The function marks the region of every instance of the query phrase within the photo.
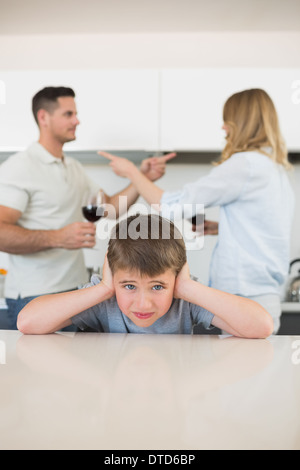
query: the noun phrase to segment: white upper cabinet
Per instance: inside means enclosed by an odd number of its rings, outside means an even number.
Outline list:
[[[66,145],[66,150],[93,150],[97,149],[110,150],[115,149],[148,150],[154,150],[158,149],[159,75],[159,71],[150,69],[138,70],[129,69],[127,70],[103,70],[57,71],[0,72],[2,103],[4,94],[3,90],[5,86],[5,103],[0,105],[0,151],[21,149],[26,147],[38,137],[38,131],[31,112],[31,99],[35,93],[46,86],[64,86],[73,88],[76,94],[77,107],[80,124],[77,129],[77,140]]]
[[[270,94],[277,108],[283,135],[290,151],[300,151],[300,69],[205,68],[201,69],[140,69],[41,71],[0,72],[0,151],[13,151],[25,148],[38,137],[38,130],[31,113],[31,99],[36,92],[46,86],[70,86],[75,90],[79,122],[76,141],[67,144],[65,150],[156,150],[217,151],[223,148],[225,141],[222,129],[222,111],[224,103],[229,96],[238,91],[249,88],[263,88]]]
[[[225,135],[221,128],[223,124],[222,116],[223,106],[228,97],[239,91],[250,88],[263,88],[270,95],[274,102],[278,112],[282,132],[289,150],[300,151],[300,69],[255,69],[237,68],[219,69],[173,69],[163,70],[161,74],[161,149],[218,151],[223,148],[225,141]]]

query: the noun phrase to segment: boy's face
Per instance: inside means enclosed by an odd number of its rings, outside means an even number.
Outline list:
[[[166,313],[167,313],[172,303],[176,278],[175,274],[172,270],[168,270],[152,278],[146,277],[142,277],[139,273],[123,270],[117,270],[113,277],[117,301],[120,309],[127,317],[131,319],[134,324],[140,327],[149,327]]]

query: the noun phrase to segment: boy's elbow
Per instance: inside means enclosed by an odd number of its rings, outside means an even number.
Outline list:
[[[30,325],[26,318],[26,316],[20,312],[17,319],[17,327],[20,332],[24,334],[30,334]]]
[[[259,323],[259,327],[257,330],[256,334],[252,336],[258,339],[264,339],[272,335],[274,331],[274,322],[270,314],[265,311],[265,314],[262,321]]]
[[[244,338],[253,339],[264,339],[270,336],[274,333],[274,324],[272,316],[261,306],[257,304],[259,310],[255,312],[257,313],[256,317],[250,320],[244,332],[239,335]]]
[[[22,310],[21,310],[17,318],[17,329],[22,333],[25,335],[43,334],[43,332],[39,331],[40,328],[36,318],[33,311],[32,310],[28,303]],[[34,302],[33,300],[32,303]]]
[[[264,323],[263,330],[264,330],[263,334],[263,338],[266,338],[272,335],[274,331],[274,323],[273,319],[270,314],[268,314],[266,319]]]
[[[22,311],[18,314],[17,321],[17,327],[19,331],[25,335],[36,334],[33,322],[32,321],[29,314]]]

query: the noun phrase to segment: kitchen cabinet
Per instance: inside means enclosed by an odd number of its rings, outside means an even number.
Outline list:
[[[274,102],[278,112],[281,128],[289,150],[296,151],[300,149],[300,69],[272,69],[236,68],[204,69],[170,69],[162,71],[161,82],[161,145],[163,149],[216,151],[223,149],[225,142],[225,133],[221,129],[223,122],[222,116],[223,106],[228,97],[241,90],[252,88],[263,88],[270,95]]]
[[[79,120],[82,122],[78,128],[76,141],[66,145],[66,150],[85,151],[98,149],[111,150],[132,150],[167,151],[171,150],[200,151],[221,151],[225,142],[225,135],[222,129],[222,111],[225,100],[232,94],[243,89],[257,87],[264,88],[273,99],[279,114],[281,127],[290,152],[300,151],[300,69],[223,68],[167,69],[117,69],[30,71],[0,71],[0,152],[13,151],[26,147],[38,138],[38,130],[31,112],[31,98],[37,91],[46,86],[69,86],[75,89]]]
[[[26,147],[38,138],[38,130],[31,111],[31,100],[35,93],[46,86],[64,86],[73,88],[76,94],[76,100],[80,124],[77,130],[77,140],[66,145],[64,150],[93,150],[102,149],[106,150],[143,149],[157,150],[159,131],[158,126],[159,100],[159,70],[146,69],[142,70],[115,70],[44,71],[12,72],[0,72],[0,82],[5,85],[5,104],[0,106],[0,151],[15,151]]]

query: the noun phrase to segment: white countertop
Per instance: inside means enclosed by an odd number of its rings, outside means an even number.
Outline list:
[[[300,303],[298,302],[282,302],[281,305],[283,315],[285,313],[300,313]]]
[[[0,331],[0,449],[165,449],[300,449],[300,337],[276,336],[263,340],[247,340],[223,336],[137,335],[82,333],[61,333],[44,336],[23,336],[18,331]]]

